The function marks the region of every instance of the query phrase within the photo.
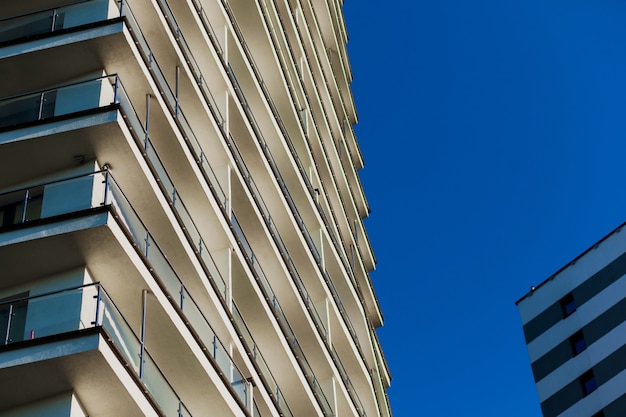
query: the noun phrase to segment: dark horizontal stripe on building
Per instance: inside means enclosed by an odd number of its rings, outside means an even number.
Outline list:
[[[585,397],[582,385],[577,376],[576,378],[540,404],[543,413],[543,417],[555,417],[563,412]],[[593,372],[598,389],[605,383],[626,368],[626,345],[624,345],[600,362],[592,367]]]
[[[626,320],[626,298],[622,300],[610,308],[581,329],[586,346],[590,346]],[[549,374],[554,371],[575,355],[569,340],[570,334],[566,339],[531,364],[535,382],[539,381]]]
[[[571,291],[576,306],[579,307],[616,281],[626,273],[626,252]],[[530,343],[561,320],[563,316],[559,300],[555,302],[523,326],[526,343]]]
[[[602,409],[605,417],[624,417],[625,412],[626,408],[626,394],[618,398]]]

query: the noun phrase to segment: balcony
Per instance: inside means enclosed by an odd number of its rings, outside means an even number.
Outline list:
[[[143,342],[143,338],[135,333],[101,284],[97,283],[0,302],[0,378],[6,381],[19,379],[22,383],[5,386],[0,395],[1,409],[8,410],[27,401],[31,403],[64,390],[73,390],[83,404],[87,413],[105,416],[132,415],[192,416],[161,370]],[[97,375],[97,380],[108,382],[94,384],[92,379]],[[56,378],[40,378],[45,373]],[[116,401],[104,401],[115,397]]]
[[[249,395],[249,385],[215,332],[159,246],[136,213],[109,172],[104,171],[37,185],[1,194],[0,199],[7,208],[3,213],[11,211],[13,222],[0,229],[0,254],[8,278],[2,282],[5,288],[14,288],[56,271],[62,271],[77,265],[87,265],[93,277],[102,277],[109,282],[110,293],[128,311],[127,318],[133,329],[143,328],[143,323],[147,323],[148,342],[153,346],[155,357],[159,357],[167,374],[172,376],[173,385],[185,387],[180,391],[190,393],[190,409],[202,410],[211,401],[214,409],[222,403],[228,409],[253,407]],[[127,306],[136,304],[145,288],[149,288],[150,296],[147,301],[148,319],[137,314],[140,309]],[[207,372],[215,387],[212,391],[207,384],[202,388],[191,382],[207,379]],[[42,263],[23,264],[25,255]]]
[[[139,149],[151,169],[195,252],[206,269],[222,298],[226,299],[226,286],[209,252],[205,249],[204,241],[185,207],[138,117],[118,76],[105,76],[48,90],[18,96],[0,102],[6,122],[3,128],[8,129],[6,135],[13,135],[29,127],[40,130],[50,124],[57,123],[65,117],[71,121],[84,114],[120,111],[123,121]],[[41,203],[44,186],[36,186],[24,190],[20,190],[4,195],[6,226],[39,220],[49,217],[48,212],[41,212]],[[188,289],[178,287],[176,280],[168,280],[169,289],[172,294],[182,293],[185,300],[190,297]],[[115,147],[120,153],[113,155],[113,164],[120,167],[119,162],[125,155],[133,153],[133,144],[126,144],[130,147],[128,151]],[[139,163],[137,160],[121,165],[124,178],[128,181],[130,167]],[[154,205],[145,203],[146,197],[136,197],[137,189],[132,186],[130,194],[141,201],[143,206],[151,206],[154,212]],[[140,245],[147,238],[146,250],[153,245],[151,237],[135,236]],[[65,97],[75,105],[70,109],[59,105],[59,99]],[[282,398],[279,407],[288,416],[289,410]],[[267,373],[263,377],[268,381],[273,381],[272,375]],[[160,275],[167,278],[172,277],[171,271]],[[132,182],[136,183],[141,176],[136,174]],[[93,132],[96,127],[90,125],[87,132]],[[164,265],[163,258],[153,262]],[[162,229],[165,222],[156,222]],[[21,151],[16,153],[23,156],[28,153]],[[44,113],[37,110],[41,108],[45,108]],[[280,397],[280,389],[275,394]],[[75,100],[78,96],[82,100]],[[89,204],[82,208],[89,208]],[[53,186],[47,183],[48,188]]]

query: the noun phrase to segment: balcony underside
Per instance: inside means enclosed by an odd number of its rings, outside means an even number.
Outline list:
[[[3,387],[0,391],[0,412],[66,392],[74,391],[89,415],[101,417],[134,416],[158,416],[125,367],[97,329],[73,334],[70,338],[25,341],[19,345],[0,348],[0,380],[4,381]]]
[[[121,170],[130,163],[132,154],[126,140],[114,140],[121,135],[117,110],[110,110],[57,121],[51,121],[0,133],[0,164],[10,175],[0,176],[0,189],[5,189],[27,181],[62,171],[80,163],[79,156],[85,161],[98,159],[101,164],[114,160],[119,162]]]
[[[12,96],[23,92],[45,88],[81,78],[88,74],[95,72],[100,72],[110,64],[116,63],[120,72],[124,66],[132,65],[135,60],[132,56],[126,39],[124,35],[124,24],[120,21],[114,21],[91,28],[87,28],[62,34],[51,33],[42,38],[7,46],[0,48],[0,72],[13,82],[0,84],[0,97]]]

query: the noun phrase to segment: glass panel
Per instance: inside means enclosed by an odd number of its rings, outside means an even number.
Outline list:
[[[226,285],[213,260],[209,252],[205,248],[200,252],[200,256],[203,261],[209,272],[210,277],[217,286],[219,292],[224,300],[226,299]]]
[[[146,243],[147,231],[140,220],[134,212],[134,210],[111,175],[112,174],[107,174],[107,188],[108,186],[107,204],[111,204],[116,210],[133,237],[133,239],[139,247],[141,252],[145,254],[147,249]]]
[[[41,97],[39,94],[33,96],[21,97],[16,99],[4,101],[0,103],[0,127],[6,127],[30,121],[38,120]]]
[[[95,0],[93,1],[86,1],[71,5],[15,17],[4,20],[0,32],[0,43],[18,40],[44,34],[49,33],[63,29],[87,24],[106,19],[107,1]]]
[[[238,372],[236,368],[233,368],[233,373],[231,379],[231,384],[237,394],[244,404],[247,409],[248,406],[248,399],[247,392],[248,386],[242,375]]]
[[[0,32],[0,42],[5,42],[26,37],[50,32],[52,28],[53,14],[52,10],[42,13],[18,18],[5,22]]]
[[[130,327],[128,326],[118,310],[106,296],[102,294],[99,309],[99,323],[107,332],[118,349],[123,354],[134,371],[139,375],[141,346],[137,337]]]
[[[159,406],[164,413],[166,417],[179,417],[179,400],[176,394],[168,382],[165,378],[157,365],[146,350],[144,358],[143,376],[142,379],[153,397],[155,398]]]
[[[22,338],[25,336],[24,331],[30,335],[25,337],[42,337],[76,330],[87,327],[91,327],[92,323],[81,324],[82,292],[82,288],[74,290],[50,295],[45,297],[33,298],[28,301],[28,320],[26,320],[26,315],[27,311],[25,303],[20,306],[18,314],[14,309],[14,316],[12,321],[12,325],[17,323],[16,319],[20,318],[20,313],[25,316],[21,318],[22,334]],[[92,321],[95,315],[90,315]],[[93,304],[93,300],[87,300]]]
[[[184,227],[189,235],[190,242],[195,250],[200,250],[199,245],[201,238],[199,233],[192,219],[182,201],[177,195],[175,200],[173,206],[176,212],[179,216]]]
[[[161,251],[156,243],[150,235],[148,241],[147,258],[154,270],[165,286],[170,294],[174,295],[179,294],[180,288],[180,280],[164,255]]]
[[[214,332],[191,298],[186,289],[183,289],[184,298],[182,310],[185,316],[204,345],[209,351],[212,351],[214,340],[216,336]],[[229,369],[224,367],[223,371],[225,372]]]
[[[229,381],[232,381],[231,376],[231,363],[230,358],[227,352],[217,337],[215,336],[212,344],[213,350],[213,357],[221,370]]]
[[[287,338],[298,362],[308,379],[311,387],[318,395],[319,402],[326,416],[334,415],[332,410],[323,392],[320,388],[316,381],[314,374],[297,342],[297,338],[289,324],[285,315],[264,273],[259,264],[255,259],[251,248],[233,212],[232,215],[232,222],[234,231],[244,250],[248,255],[252,262],[252,267],[257,274],[262,289],[264,289],[270,300],[270,305],[273,309],[276,318],[280,327]]]
[[[12,98],[7,98],[0,101],[0,128],[4,128],[30,122],[47,119],[53,117],[101,107],[102,78],[81,82],[53,89],[27,94]]]

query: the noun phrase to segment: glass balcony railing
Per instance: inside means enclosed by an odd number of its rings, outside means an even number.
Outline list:
[[[286,143],[306,184],[308,190],[314,201],[330,236],[331,240],[348,272],[352,275],[352,270],[343,250],[330,224],[323,208],[315,198],[315,190],[298,154],[282,118],[263,79],[259,68],[254,59],[252,54],[238,25],[227,1],[222,1],[223,4],[233,23],[233,27],[236,35],[253,70],[255,76],[278,124],[280,129],[286,140]],[[230,66],[225,65],[227,72],[231,77],[236,88],[239,87],[234,72]],[[292,208],[296,217],[300,217],[300,223],[304,228],[303,233],[308,234],[308,231],[294,205]],[[298,118],[304,132],[307,131],[307,122],[303,119],[302,115],[298,112]],[[310,244],[313,251],[317,253],[317,249],[311,240]],[[211,31],[211,27],[207,20],[205,24],[207,31]],[[247,100],[243,97],[242,105],[247,106]],[[292,196],[285,196],[289,199]],[[257,124],[255,120],[253,124]],[[299,72],[298,75],[301,79]]]
[[[205,248],[204,241],[196,227],[173,183],[149,139],[148,135],[144,130],[122,86],[116,84],[116,96],[123,97],[119,99],[127,120],[134,121],[139,125],[133,129],[135,134],[142,132],[145,138],[143,142],[137,138],[137,143],[142,147],[143,153],[147,159],[164,191],[165,195],[178,218],[190,242],[203,265],[208,269],[209,279],[215,283],[220,290],[220,295],[226,300],[226,286],[209,252]],[[258,364],[266,380],[270,382],[270,393],[275,393],[277,399],[282,399],[282,394],[271,374],[253,339],[233,302],[233,315],[237,329],[249,345],[254,347],[252,353],[253,362]],[[285,416],[292,416],[286,403],[277,400],[277,404]],[[181,306],[187,296],[186,288],[181,288]],[[239,388],[244,386],[240,383]],[[199,323],[200,320],[193,320]]]
[[[43,90],[0,99],[0,129],[16,126],[21,124],[40,121],[107,106],[113,104],[115,100],[110,81],[115,82],[115,76],[105,76]]]
[[[93,23],[107,19],[108,0],[85,0],[70,3],[72,4],[41,10],[35,12],[3,19],[0,19],[0,44],[13,42],[32,38],[50,33],[73,28]]]
[[[292,262],[276,228],[255,184],[238,150],[232,137],[228,134],[224,134],[228,145],[239,168],[246,181],[253,196],[270,229],[277,238],[276,242],[282,253],[287,254],[287,265],[293,275],[298,288],[302,293],[308,309],[312,309],[312,317],[317,326],[327,335],[327,331],[315,309],[297,272]],[[228,73],[238,94],[243,107],[249,113],[253,128],[260,136],[262,147],[283,191],[289,205],[317,262],[321,265],[321,258],[318,250],[299,212],[277,167],[250,108],[231,67],[225,64]],[[363,359],[364,357],[355,329],[351,322],[339,295],[327,271],[323,269],[323,275],[339,308],[340,312]],[[194,5],[208,34],[220,56],[225,59],[222,50],[208,18],[202,6],[197,0],[193,0]],[[364,409],[356,391],[347,377],[343,377],[344,381],[348,384],[347,388],[355,406],[364,417],[366,415]],[[328,222],[323,209],[317,205],[335,247],[340,248],[338,241]],[[341,251],[337,249],[343,262],[355,284],[353,273],[349,263]],[[277,117],[281,130],[285,134],[291,149],[293,146],[281,117]],[[336,352],[333,347],[331,354],[341,373],[344,368]],[[276,108],[261,78],[260,83],[273,110],[277,114]],[[295,150],[291,150],[301,172],[305,172]],[[313,189],[308,177],[303,174],[309,188]],[[252,61],[252,57],[244,42],[244,49]],[[327,336],[321,335],[325,341]],[[256,69],[255,62],[251,65]]]
[[[283,253],[287,254],[288,262],[287,260],[288,267],[294,276],[297,286],[304,298],[306,307],[311,311],[312,317],[317,327],[322,330],[322,338],[327,341],[328,332],[314,306],[303,283],[292,262],[267,209],[247,169],[231,136],[226,134],[227,139],[227,143],[233,151],[233,156],[240,167],[252,190],[253,195],[260,199],[258,205],[265,217],[268,221],[268,225],[278,239],[278,244]],[[172,12],[166,0],[158,0],[158,4],[166,17],[171,30],[172,30],[183,53],[189,64],[192,73],[210,105],[209,107],[215,111],[214,115],[223,128],[225,121],[212,95],[204,83],[204,79],[200,69],[188,46]],[[321,261],[319,253],[304,222],[299,214],[282,178],[280,177],[281,182],[287,193],[290,202],[305,233],[309,245],[313,250],[317,260]],[[217,46],[217,38],[214,33],[202,6],[194,0],[194,5],[199,14],[208,25],[210,38],[214,40]],[[173,94],[168,95],[170,102],[175,101],[175,113],[178,114],[179,108],[179,102],[173,98]],[[246,339],[246,333],[252,339],[243,322],[238,326]],[[233,314],[237,323],[242,316],[237,317],[238,312],[235,307]],[[261,361],[258,365],[262,368],[266,368],[268,373],[269,370],[260,356]],[[276,398],[281,399],[280,389],[276,385]],[[176,192],[173,185],[171,185],[172,194],[174,197]],[[196,154],[203,155],[202,150],[196,150]],[[170,181],[163,181],[167,189],[167,184],[171,184]],[[338,357],[335,352],[334,359],[340,362]],[[355,391],[351,390],[352,395],[356,395]],[[271,163],[274,161],[270,154]],[[256,350],[256,345],[252,342],[252,344]],[[258,125],[254,119],[255,124],[258,129]],[[198,246],[202,249],[202,243]],[[267,379],[273,381],[273,377]],[[287,406],[288,416],[290,414]],[[221,49],[217,49],[221,54]],[[265,148],[269,151],[266,144]],[[333,294],[337,295],[336,290]],[[343,369],[343,365],[339,365]]]
[[[0,194],[0,208],[17,204],[21,209],[20,215],[15,215],[16,223],[22,223],[109,205],[117,213],[120,220],[130,234],[138,252],[143,256],[149,268],[181,316],[183,321],[192,331],[203,350],[232,388],[236,397],[247,410],[249,406],[247,392],[249,386],[238,367],[229,355],[229,351],[222,343],[179,276],[108,170],[36,185]],[[35,203],[35,208],[30,206]]]
[[[239,243],[259,284],[278,323],[281,328],[296,359],[300,365],[303,372],[325,416],[330,417],[335,415],[333,410],[318,382],[318,381],[299,344],[296,336],[291,327],[265,274],[234,214],[232,212],[232,224]]]
[[[197,138],[184,114],[180,105],[166,79],[135,18],[131,10],[127,0],[117,0],[121,15],[125,17],[127,23],[130,27],[135,38],[144,62],[151,71],[154,79],[162,92],[162,96],[183,136],[202,171],[222,210],[226,210],[227,202],[227,197],[222,189],[216,176],[208,162],[200,144]]]
[[[140,380],[144,388],[157,403],[160,413],[167,417],[192,416],[185,405],[157,364],[142,340],[127,322],[124,316],[112,300],[102,285],[96,283],[33,296],[20,298],[0,303],[0,338],[7,344],[43,338],[49,336],[59,335],[89,328],[100,328],[104,330],[117,351],[121,354],[128,365],[128,369]]]
[[[193,74],[198,84],[208,100],[211,107],[215,109],[218,120],[223,128],[224,124],[224,120],[211,94],[203,83],[203,77],[198,65],[193,57],[190,50],[174,17],[168,4],[165,0],[158,0],[160,8],[166,16],[171,30],[175,33],[177,41],[183,53],[187,59]],[[311,300],[297,272],[295,272],[295,278],[298,284],[298,288],[303,292],[306,306],[312,312],[312,316],[317,326],[324,332],[323,337],[326,341],[327,337],[327,331],[319,315],[315,309]],[[185,120],[179,104],[163,76],[162,78],[157,78],[157,81],[169,91],[169,94],[165,94],[167,101],[174,106],[174,114],[178,117],[182,116],[182,119]],[[163,168],[161,172],[160,178],[166,178],[162,183],[166,189],[171,189],[171,201],[176,201],[176,190]],[[145,41],[141,43],[145,45],[145,51],[150,58],[150,63],[153,64],[158,73],[162,73],[159,68],[154,58]],[[298,212],[298,216],[307,233],[306,234],[310,240],[310,244],[315,250],[316,256],[319,260],[320,258],[316,248]],[[195,150],[196,155],[200,155],[199,161],[204,160],[203,156],[203,152],[199,144],[191,147]],[[190,220],[184,223],[188,224],[192,223],[191,219],[188,215],[186,210],[181,210],[184,214],[180,217],[184,220],[186,219]],[[201,243],[195,248],[201,252],[202,246],[202,239],[198,234],[197,241]],[[270,224],[273,228],[278,237],[278,232],[273,224],[270,217],[267,218],[270,219]],[[290,269],[295,271],[295,267],[289,258]],[[201,5],[198,10],[201,15],[204,11]],[[264,209],[269,217],[269,214],[263,202],[262,207]],[[216,268],[215,267],[213,274],[220,276]],[[279,236],[279,239],[285,252],[287,251]],[[125,13],[132,17],[132,13],[126,11]],[[150,146],[146,139],[146,149]],[[194,227],[190,227],[189,230],[198,230]],[[159,156],[155,156],[152,160],[157,160]],[[240,162],[244,162],[239,155],[238,154]],[[124,2],[120,2],[120,6],[121,8]],[[162,166],[159,161],[156,165]],[[245,327],[240,327],[242,332]],[[277,386],[277,393],[280,392]],[[210,264],[214,266],[212,260]],[[225,292],[225,287],[221,287]],[[281,398],[278,394],[276,398]],[[142,34],[139,30],[138,34]],[[188,122],[184,124],[188,126]],[[232,137],[228,139],[232,141]]]
[[[117,77],[114,85],[116,102],[120,105],[120,109],[123,113],[127,122],[132,126],[130,130],[159,183],[183,230],[208,275],[210,280],[216,287],[217,292],[225,301],[227,297],[227,286],[214,261],[209,251],[205,249],[206,245],[204,240],[196,226],[184,203],[153,145],[147,132],[129,98],[120,80]]]
[[[340,244],[341,237],[337,238],[337,236],[332,228],[324,210],[319,202],[314,198],[316,205],[332,241],[339,255],[344,266],[348,272],[353,283],[358,287],[353,271],[346,254],[342,248],[347,246]],[[305,172],[297,152],[293,146],[293,142],[287,133],[285,133],[286,141],[289,148],[294,158],[312,196],[314,196],[314,188]],[[268,92],[266,96],[271,107],[272,107],[283,132],[287,132],[281,117],[276,116],[278,113]],[[268,23],[270,29],[270,33],[276,45],[277,43],[275,29],[272,24]],[[253,69],[257,68],[252,56],[248,51],[247,47],[244,46],[244,51],[246,51]],[[300,123],[306,133],[307,124],[299,112],[298,116]],[[294,98],[294,102],[298,102],[292,85],[288,81],[288,87],[290,92]],[[276,47],[282,60],[287,60],[284,56],[282,47]],[[257,77],[262,88],[266,88],[262,78],[258,73]],[[268,22],[266,14],[267,5],[263,4],[261,9]],[[287,48],[293,58],[294,55],[291,46],[287,40]],[[294,67],[302,84],[302,77],[297,66]],[[281,60],[279,60],[284,72],[289,72],[284,65]],[[241,40],[242,44],[245,45],[245,40]],[[278,19],[281,20],[279,12]],[[313,121],[318,130],[317,124]],[[332,206],[330,210],[332,213]],[[254,72],[259,73],[259,71]]]
[[[355,329],[344,306],[340,296],[328,272],[323,266],[318,250],[304,222],[297,209],[296,205],[291,196],[288,189],[272,156],[268,146],[259,130],[260,140],[262,140],[262,148],[284,194],[287,202],[290,207],[308,245],[315,257],[323,277],[330,290],[331,294],[337,305],[341,316],[348,330],[363,361],[365,357]],[[231,71],[234,80],[235,90],[239,92],[241,98],[245,103],[245,97]],[[252,113],[246,101],[244,108],[250,113],[250,117],[254,120]],[[232,150],[236,148],[231,144]],[[294,279],[297,283],[299,277]]]
[[[204,351],[214,362],[222,375],[227,379],[239,399],[247,410],[249,406],[247,391],[249,387],[242,373],[229,355],[229,350],[221,342],[200,308],[194,300],[192,294],[188,291],[183,282],[148,230],[125,198],[116,198],[114,207],[123,213],[129,227],[128,228],[136,244],[158,277],[166,292],[171,295],[170,300],[182,313],[184,322],[191,327]],[[123,195],[119,187],[109,174],[107,178],[107,184],[110,191],[113,195]]]
[[[76,93],[75,98],[89,95],[91,86],[101,87],[104,80],[108,79],[113,86],[113,92],[112,97],[109,101],[91,102],[83,100],[82,107],[67,110],[66,113],[97,108],[99,104],[118,104],[131,128],[136,140],[162,187],[189,240],[209,274],[211,281],[218,287],[218,291],[225,301],[226,297],[226,286],[210,254],[205,248],[204,241],[200,235],[157,154],[144,127],[133,106],[118,76],[106,76],[100,78],[5,100],[6,107],[5,117],[14,124],[15,120],[28,121],[41,120],[58,115],[59,111],[55,112],[56,96],[64,94],[70,96]],[[16,111],[22,107],[15,105],[15,101],[34,103],[28,117],[17,118]],[[144,39],[141,35],[141,42],[152,66],[154,71],[161,72]],[[28,211],[25,215],[24,220],[29,219],[31,213],[36,207],[34,202],[37,197],[31,189],[29,199],[33,200],[28,206]],[[120,8],[126,16],[133,17],[127,3],[119,2]],[[205,160],[200,149],[200,166],[212,173]],[[174,106],[178,117],[184,117],[177,101]],[[178,29],[178,39],[182,47],[186,45]],[[202,78],[196,63],[192,67],[199,76],[199,82]],[[93,95],[96,99],[103,94],[98,91]],[[161,0],[162,7],[168,7],[166,3]],[[174,94],[169,94],[169,98],[171,103]],[[166,9],[169,16],[173,18],[170,10]],[[165,83],[164,77],[156,80]],[[135,20],[131,18],[130,23],[132,27]],[[36,112],[42,107],[44,111]],[[1,101],[0,109],[3,109]],[[204,90],[208,91],[204,85]]]
[[[261,375],[265,380],[270,395],[274,397],[275,402],[279,409],[283,417],[294,417],[290,410],[276,381],[262,355],[260,350],[248,329],[236,305],[233,300],[232,309],[232,313],[234,320],[240,331],[243,339],[252,353],[252,357],[259,370]]]
[[[167,1],[165,0],[157,0],[158,5],[165,16],[168,25],[176,40],[196,82],[208,103],[210,109],[221,127],[225,128],[225,120],[213,96],[204,81],[204,77],[196,60],[191,51],[189,46],[184,37],[182,31],[175,18]],[[200,11],[204,14],[204,10],[200,4]],[[214,36],[214,33],[210,33]]]

